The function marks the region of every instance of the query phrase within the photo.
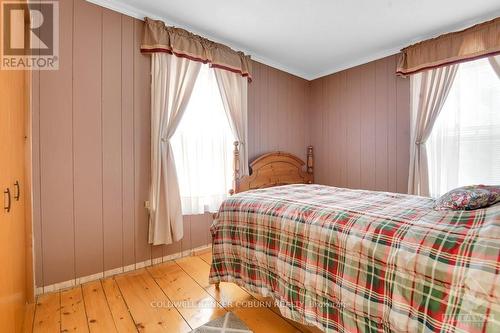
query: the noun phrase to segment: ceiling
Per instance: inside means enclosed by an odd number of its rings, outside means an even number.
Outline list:
[[[415,42],[456,30],[500,16],[500,1],[494,0],[289,0],[87,0],[138,18],[147,16],[163,20],[169,25],[174,25],[248,53],[256,60],[304,78],[310,80],[392,54]]]

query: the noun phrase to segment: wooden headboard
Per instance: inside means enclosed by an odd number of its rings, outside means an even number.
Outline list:
[[[250,164],[251,174],[248,176],[240,176],[239,153],[239,143],[235,142],[234,157],[233,166],[234,170],[233,189],[229,192],[232,194],[254,189],[290,184],[310,184],[314,182],[313,171],[313,146],[307,147],[307,163],[306,170],[304,170],[305,163],[299,158],[293,154],[282,152],[273,152],[262,155]]]

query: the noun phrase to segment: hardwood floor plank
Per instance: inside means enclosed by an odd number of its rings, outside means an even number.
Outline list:
[[[33,328],[33,332],[59,332],[61,328],[60,321],[60,293],[56,292],[39,296],[36,306],[34,322]]]
[[[30,322],[33,322],[33,332],[140,332],[186,332],[223,315],[227,310],[232,311],[256,333],[290,333],[294,332],[319,333],[318,329],[300,324],[281,317],[279,310],[268,302],[258,307],[256,301],[270,301],[270,299],[250,294],[233,283],[221,283],[219,291],[208,283],[211,253],[207,251],[193,256],[127,273],[100,281],[95,281],[58,293],[53,293],[40,296],[36,304],[28,307],[25,314],[26,322],[22,332],[31,332]]]
[[[22,332],[25,333],[32,332],[33,330],[34,317],[35,315],[36,303],[31,303],[26,305],[25,314],[22,328]]]
[[[210,267],[207,263],[198,257],[186,257],[176,260],[176,263],[213,297],[225,308],[229,309],[240,306],[243,303],[248,302],[253,300],[253,297],[235,284],[231,283],[220,283],[219,289],[216,289],[214,285],[209,284],[208,279]]]
[[[80,286],[67,290],[61,292],[61,332],[89,332],[87,320],[81,287]]]
[[[170,262],[148,268],[148,270],[154,279],[162,289],[169,299],[173,302],[177,309],[193,329],[198,327],[208,322],[225,314],[226,311],[199,285],[174,261]]]
[[[271,332],[276,333],[295,333],[300,331],[270,309],[265,307],[241,307],[234,310],[233,313],[237,315],[241,320],[245,322],[250,329],[255,333],[267,333]]]
[[[124,332],[124,333],[137,332],[137,329],[117,284],[114,278],[108,278],[103,280],[102,279],[102,284],[111,313],[112,314],[117,331],[121,333]]]
[[[281,313],[278,307],[274,305],[273,299],[270,297],[264,297],[255,293],[251,292],[247,292],[250,294],[256,299],[263,303],[271,310],[290,324],[295,327],[302,332],[307,333],[320,333],[321,331],[317,328],[313,326],[308,326],[294,321],[283,317],[281,315]]]
[[[188,332],[192,330],[175,308],[170,305],[170,301],[145,269],[141,269],[136,271],[117,276],[115,278],[121,292],[139,331],[142,332]]]
[[[245,302],[250,302],[256,299],[271,304],[273,299],[263,297],[259,295],[248,292],[232,283],[221,283],[218,291],[215,286],[208,283],[208,278],[210,266],[206,261],[211,261],[211,252],[195,257],[189,257],[178,259],[177,262],[187,273],[201,285],[218,301],[226,308],[233,310],[238,307],[240,312],[245,310]],[[294,325],[295,331],[301,331],[309,327],[281,317],[279,309],[272,305],[269,310],[275,313],[281,320],[285,322],[288,326],[280,322],[281,328],[276,332],[281,332],[282,327],[288,330]],[[265,318],[277,320],[267,313]],[[251,311],[247,315],[251,317],[254,313]],[[312,326],[310,332],[316,332]],[[260,324],[256,323],[257,327]]]
[[[191,257],[186,257],[175,260],[176,263],[204,288],[210,286],[208,281],[209,273],[210,268],[208,264],[198,257],[189,256]]]
[[[114,323],[100,280],[87,283],[82,286],[84,303],[87,315],[87,319],[90,332],[101,332],[105,333],[112,332],[116,332],[117,330]]]
[[[203,254],[198,254],[198,258],[199,257],[208,264],[210,265],[212,260],[212,253],[210,250],[209,252],[201,253]]]

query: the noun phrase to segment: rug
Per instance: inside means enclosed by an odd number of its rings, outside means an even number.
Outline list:
[[[236,315],[230,312],[223,316],[213,320],[191,331],[191,333],[215,333],[219,332],[230,333],[254,333],[246,325],[244,322],[239,319]]]

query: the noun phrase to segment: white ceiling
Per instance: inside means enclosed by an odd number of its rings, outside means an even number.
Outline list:
[[[395,53],[405,46],[447,32],[457,30],[500,16],[500,0],[246,0],[87,0],[138,18],[146,16],[163,20],[169,25],[175,25],[250,54],[256,60],[310,80]]]

